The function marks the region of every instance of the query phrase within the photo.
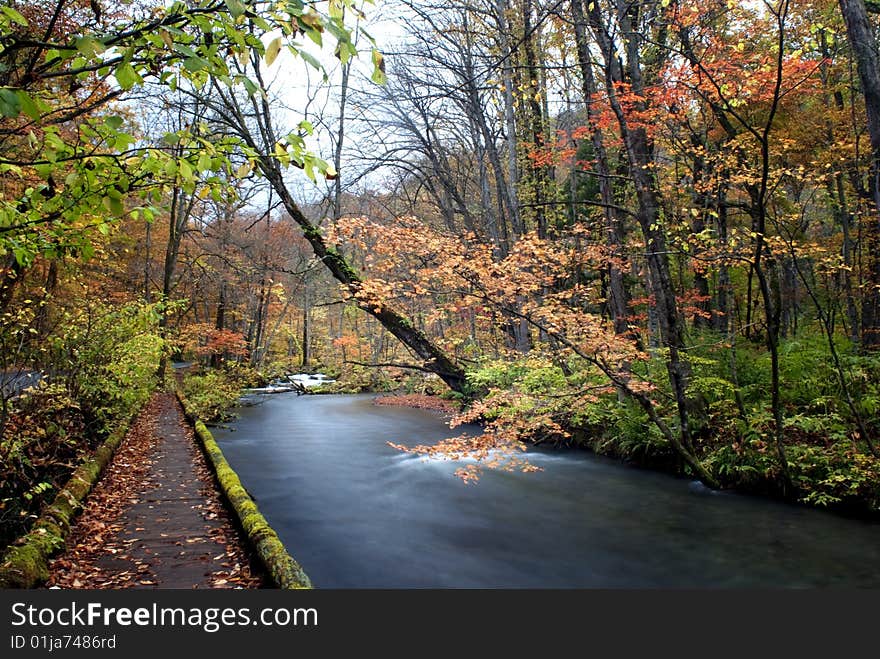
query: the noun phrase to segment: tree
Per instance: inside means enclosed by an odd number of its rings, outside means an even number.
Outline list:
[[[851,48],[856,62],[864,100],[871,151],[867,197],[871,200],[874,217],[867,223],[867,236],[870,279],[868,291],[863,300],[862,313],[862,341],[866,348],[873,349],[880,348],[880,51],[877,44],[876,30],[869,21],[864,0],[840,0],[840,8],[845,22]]]
[[[638,205],[637,220],[645,240],[650,290],[656,307],[662,341],[668,355],[666,362],[668,374],[677,404],[681,437],[685,447],[691,446],[687,390],[688,367],[683,351],[686,347],[682,320],[679,311],[670,271],[666,237],[661,216],[661,199],[655,173],[653,138],[643,117],[652,110],[647,88],[656,83],[666,53],[667,23],[661,3],[653,2],[638,6],[593,2],[586,13],[592,31],[602,56],[605,88],[609,104],[617,123]],[[626,67],[618,58],[618,53],[626,53]],[[644,20],[646,27],[639,25]]]
[[[315,255],[338,281],[346,287],[359,306],[379,320],[385,328],[416,353],[423,362],[423,367],[440,376],[452,390],[465,394],[468,390],[464,369],[438,347],[399,312],[383,301],[374,299],[363,291],[361,279],[340,251],[327,242],[319,227],[306,217],[291,193],[284,176],[284,168],[293,164],[303,168],[310,174],[316,168],[335,175],[325,162],[305,152],[303,135],[311,130],[310,125],[301,123],[298,131],[284,134],[277,130],[269,99],[270,90],[263,80],[259,56],[252,56],[250,63],[254,78],[260,86],[253,93],[241,99],[217,81],[211,83],[208,93],[199,95],[200,100],[211,110],[218,125],[222,126],[228,136],[240,141],[243,151],[249,157],[242,170],[244,176],[253,167],[265,178],[276,194],[286,212],[301,229],[304,237],[311,246]]]

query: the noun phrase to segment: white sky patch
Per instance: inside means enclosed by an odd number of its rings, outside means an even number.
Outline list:
[[[324,72],[315,68],[300,56],[283,47],[270,66],[263,66],[262,70],[272,101],[273,116],[279,136],[295,131],[304,119],[316,127],[313,135],[305,138],[309,150],[332,164],[339,127],[339,102],[343,65],[334,54],[336,40],[326,33],[321,48],[305,36],[298,39],[301,48],[322,64]],[[362,8],[367,19],[348,24],[354,28],[352,39],[360,54],[352,59],[351,85],[359,85],[369,80],[373,69],[371,54],[373,46],[363,31],[375,40],[375,47],[382,51],[405,38],[406,31],[399,12],[388,0],[378,0],[375,4],[365,3]],[[287,172],[288,181],[298,201],[305,203],[315,202],[326,196],[332,187],[332,182],[323,180],[319,175],[317,182],[313,182],[298,168],[290,167]],[[346,176],[347,167],[344,157],[339,169],[343,188],[351,178]],[[269,34],[263,41],[267,46],[279,34]],[[349,130],[346,139],[358,139]],[[268,203],[265,197],[256,205]]]

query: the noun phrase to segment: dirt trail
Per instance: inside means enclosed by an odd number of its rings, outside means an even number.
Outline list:
[[[244,543],[223,504],[211,473],[174,394],[157,393],[133,425],[103,477],[90,496],[68,539],[65,552],[52,562],[49,587],[74,588],[151,588],[174,589],[211,588],[258,588],[264,585],[264,577],[254,566]]]

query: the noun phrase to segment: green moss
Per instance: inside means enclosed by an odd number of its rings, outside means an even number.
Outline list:
[[[46,515],[35,524],[35,529],[42,529],[51,535],[62,539],[66,536],[70,529],[70,525],[64,520],[55,520]]]
[[[7,558],[0,566],[0,588],[29,588],[35,583],[48,579],[48,566],[38,547],[34,544],[26,544],[13,549],[7,554]]]
[[[7,553],[0,567],[0,588],[31,588],[36,584],[46,580],[49,575],[48,558],[64,546],[64,537],[44,527],[40,527],[33,530],[25,536],[21,544],[13,546]]]
[[[80,500],[86,496],[90,490],[94,481],[95,483],[101,471],[96,465],[87,470],[78,469],[62,491],[62,494],[66,495],[70,500],[75,501]]]

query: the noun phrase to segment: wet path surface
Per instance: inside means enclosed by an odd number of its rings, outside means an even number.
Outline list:
[[[251,568],[249,556],[221,500],[210,471],[174,395],[162,393],[156,395],[133,425],[102,479],[90,496],[68,539],[66,552],[53,561],[49,586],[68,588],[126,588],[130,587],[170,589],[260,587],[263,579]]]

